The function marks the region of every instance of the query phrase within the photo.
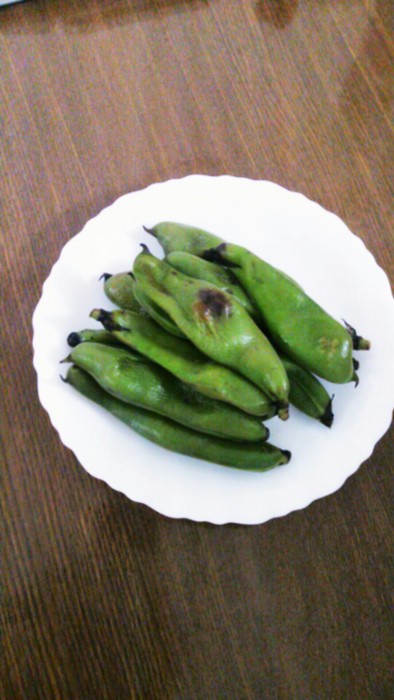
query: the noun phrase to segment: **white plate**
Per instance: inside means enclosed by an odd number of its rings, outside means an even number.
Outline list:
[[[388,279],[364,245],[339,218],[300,194],[289,191],[274,183],[226,176],[215,177],[192,175],[182,179],[153,184],[146,189],[123,196],[86,224],[82,231],[66,244],[43,287],[43,293],[34,313],[34,365],[37,373],[39,397],[63,443],[73,451],[81,464],[90,474],[107,482],[111,487],[167,516],[221,524],[226,523],[257,524],[305,507],[313,501],[336,491],[372,452],[376,443],[391,424],[394,390],[393,354],[394,340],[394,306]],[[64,367],[58,362],[70,352],[66,342],[68,333],[87,327],[101,327],[88,317],[94,307],[112,308],[104,295],[99,277],[104,272],[114,273],[131,268],[141,242],[147,243],[153,252],[162,257],[162,251],[155,240],[143,231],[143,225],[151,226],[162,220],[175,220],[204,228],[229,241],[239,242],[295,278],[311,296],[336,318],[345,319],[373,343],[370,351],[355,353],[361,364],[359,387],[325,384],[334,397],[334,423],[331,430],[291,409],[291,418],[285,423],[276,418],[270,421],[271,442],[292,451],[291,463],[264,473],[251,473],[212,464],[172,453],[143,439],[59,379]]]

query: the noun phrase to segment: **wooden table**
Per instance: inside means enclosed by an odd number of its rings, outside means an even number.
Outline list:
[[[391,635],[390,592],[392,538],[389,524],[394,431],[386,433],[371,456],[338,492],[302,510],[259,526],[215,525],[167,518],[124,497],[84,472],[71,452],[62,445],[38,399],[31,352],[31,318],[44,281],[64,244],[93,216],[119,196],[157,182],[194,173],[235,175],[270,180],[302,193],[339,215],[366,245],[393,281],[392,217],[392,130],[389,110],[393,55],[390,0],[151,0],[32,0],[0,9],[1,206],[4,264],[2,278],[2,383],[5,394],[2,415],[5,532],[2,677],[4,700],[378,700],[391,697],[389,668]]]

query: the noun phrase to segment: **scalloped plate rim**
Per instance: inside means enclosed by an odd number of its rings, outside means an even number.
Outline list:
[[[85,470],[92,476],[104,482],[110,487],[134,501],[154,509],[166,517],[204,522],[220,525],[231,523],[250,525],[259,524],[278,517],[283,517],[292,512],[304,509],[314,502],[332,494],[341,488],[348,479],[355,474],[363,462],[370,458],[377,443],[390,427],[392,416],[388,401],[386,409],[381,408],[380,414],[376,420],[375,434],[370,436],[368,443],[363,445],[361,461],[357,459],[331,488],[326,488],[324,493],[312,494],[310,498],[299,498],[299,502],[281,509],[267,517],[232,518],[230,513],[225,517],[215,517],[215,513],[205,514],[192,513],[182,510],[182,504],[177,508],[166,508],[164,503],[152,502],[153,498],[135,498],[128,489],[110,482],[111,478],[97,473],[89,466],[81,462],[78,456],[81,450],[65,437],[63,427],[54,419],[45,389],[45,382],[41,379],[40,348],[38,340],[40,332],[41,315],[48,289],[53,281],[57,271],[62,265],[64,251],[70,250],[70,244],[74,245],[93,227],[104,217],[110,215],[120,205],[129,201],[133,197],[154,192],[156,188],[176,187],[181,183],[204,183],[216,181],[243,183],[242,187],[252,182],[252,186],[278,188],[286,194],[304,201],[304,205],[319,208],[324,216],[328,215],[345,229],[351,237],[352,244],[356,245],[369,264],[374,264],[376,274],[380,274],[382,283],[390,290],[390,286],[384,270],[378,266],[374,257],[361,239],[356,236],[336,214],[329,212],[320,204],[311,200],[303,194],[285,188],[268,180],[255,180],[248,178],[239,178],[229,175],[214,176],[195,174],[191,174],[182,178],[170,179],[163,182],[154,182],[135,192],[125,193],[86,222],[81,231],[70,239],[63,247],[59,255],[42,287],[42,294],[33,314],[33,364],[37,374],[37,383],[39,398],[63,444],[72,451]]]

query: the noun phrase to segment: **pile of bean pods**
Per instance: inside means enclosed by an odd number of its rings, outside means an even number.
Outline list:
[[[93,309],[89,316],[102,324],[102,328],[72,331],[67,338],[71,351],[64,361],[71,363],[64,381],[114,415],[142,436],[170,450],[227,466],[258,471],[285,464],[290,460],[290,452],[268,442],[269,430],[264,423],[275,416],[286,421],[292,406],[328,427],[333,423],[332,400],[320,378],[334,383],[357,382],[357,362],[353,357],[353,350],[367,350],[371,345],[349,325],[339,323],[306,294],[297,282],[243,247],[229,243],[201,229],[174,222],[162,222],[145,231],[158,240],[164,251],[163,259],[154,256],[144,243],[131,269],[120,273],[102,275],[104,291],[116,310]]]

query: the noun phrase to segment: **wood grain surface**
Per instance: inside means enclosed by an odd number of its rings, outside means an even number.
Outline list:
[[[63,245],[93,216],[119,196],[156,182],[193,173],[228,174],[271,180],[304,194],[340,216],[365,243],[393,282],[392,156],[393,16],[390,0],[29,0],[0,9],[0,156],[2,273],[1,277],[2,401],[1,423],[3,546],[1,697],[6,700],[380,700],[393,697],[392,656],[392,493],[393,429],[382,438],[373,454],[338,492],[288,516],[259,526],[216,525],[167,518],[130,500],[89,476],[59,439],[38,399],[31,347],[31,319],[44,282]]]

